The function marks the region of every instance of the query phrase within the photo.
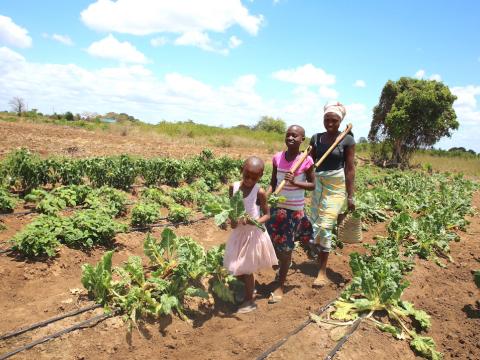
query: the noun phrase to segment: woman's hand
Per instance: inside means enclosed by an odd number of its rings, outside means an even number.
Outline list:
[[[234,229],[238,226],[238,222],[235,220],[230,220],[230,224],[232,229]]]
[[[348,210],[351,212],[355,211],[355,202],[353,197],[348,197],[347,200]]]
[[[285,181],[291,183],[293,186],[295,183],[295,178],[293,173],[289,172],[285,174]]]

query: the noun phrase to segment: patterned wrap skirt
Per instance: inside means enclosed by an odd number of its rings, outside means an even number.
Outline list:
[[[310,220],[313,227],[313,235],[314,243],[319,246],[321,252],[330,252],[332,241],[332,236],[334,227],[337,221],[338,215],[346,210],[346,190],[344,169],[338,170],[320,171],[315,173],[315,177],[316,185],[315,190],[312,194],[312,198]]]
[[[281,208],[271,208],[271,218],[266,224],[267,230],[269,234],[276,252],[289,252],[293,250],[295,246],[295,241],[300,241],[303,243],[307,244],[312,237],[313,233],[312,225],[303,210],[292,210]]]

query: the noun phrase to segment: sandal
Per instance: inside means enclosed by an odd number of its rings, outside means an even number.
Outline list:
[[[251,312],[257,309],[257,304],[252,301],[248,301],[250,302],[246,302],[239,307],[236,313],[239,314],[243,314]]]
[[[268,304],[273,304],[278,303],[282,300],[283,296],[282,295],[278,295],[272,292],[271,292],[268,299]]]

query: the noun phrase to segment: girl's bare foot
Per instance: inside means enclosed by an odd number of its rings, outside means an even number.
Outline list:
[[[328,282],[328,279],[325,273],[321,271],[320,271],[317,276],[312,285],[312,287],[321,287],[325,286]]]

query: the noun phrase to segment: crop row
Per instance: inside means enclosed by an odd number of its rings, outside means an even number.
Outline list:
[[[181,160],[169,158],[154,158],[150,159],[136,158],[126,155],[80,159],[53,157],[42,159],[37,155],[23,148],[10,153],[0,164],[0,178],[5,186],[12,187],[22,192],[27,193],[36,188],[47,185],[73,185],[88,184],[94,187],[108,186],[124,190],[129,190],[137,180],[142,180],[146,186],[158,186],[162,185],[177,186],[182,183],[190,183],[201,177],[210,189],[216,189],[221,183],[225,183],[233,176],[238,175],[242,160],[233,159],[226,156],[215,158],[210,150],[203,150],[200,155]]]
[[[381,221],[393,217],[388,224],[388,237],[378,237],[375,245],[366,245],[367,250],[366,254],[352,253],[350,257],[350,265],[353,276],[351,283],[334,304],[335,309],[331,318],[345,321],[347,324],[361,316],[372,323],[381,330],[389,333],[398,339],[408,339],[413,350],[423,357],[435,360],[442,358],[442,354],[435,349],[434,339],[422,335],[421,331],[429,329],[431,325],[430,316],[424,311],[416,309],[413,304],[402,299],[403,291],[410,285],[405,276],[414,269],[414,256],[433,260],[441,266],[447,266],[440,259],[452,260],[449,254],[449,241],[460,240],[455,230],[464,230],[468,223],[464,216],[472,214],[471,201],[473,191],[478,189],[478,185],[459,176],[452,177],[443,175],[426,176],[420,173],[408,172],[395,172],[384,176],[375,178],[368,184],[371,189],[359,195],[359,204],[357,215],[371,221]],[[326,320],[312,315],[313,321],[322,322]],[[385,321],[377,314],[387,314]]]

